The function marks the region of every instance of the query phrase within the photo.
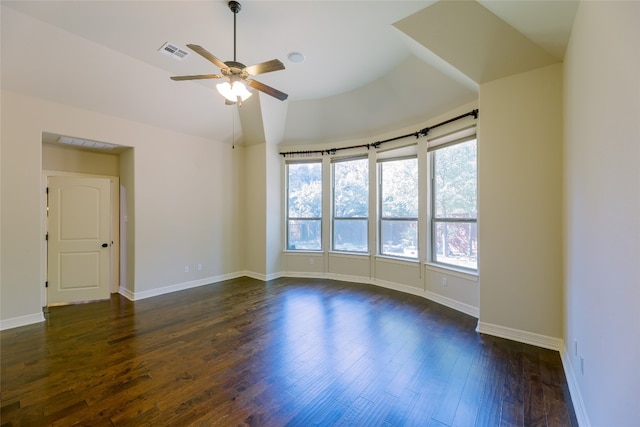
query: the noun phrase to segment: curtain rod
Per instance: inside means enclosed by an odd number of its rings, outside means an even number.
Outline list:
[[[415,132],[379,141],[373,143],[356,145],[346,147],[334,148],[323,150],[293,151],[278,153],[284,157],[291,155],[311,155],[313,154],[330,155],[334,154],[338,151],[360,148],[365,148],[369,149],[372,147],[376,149],[382,144],[413,136],[417,138],[428,135],[429,131],[436,128],[464,118],[472,116],[477,120],[479,113],[479,109],[474,109],[474,110],[439,123],[429,127],[427,127]]]

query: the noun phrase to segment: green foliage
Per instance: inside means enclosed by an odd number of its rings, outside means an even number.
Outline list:
[[[368,159],[361,159],[334,163],[334,216],[340,218],[368,218],[368,187],[369,183],[368,174]]]
[[[440,149],[434,152],[434,175],[435,211],[436,217],[443,218],[449,217],[458,218],[477,218],[477,184],[476,139],[467,142]]]
[[[416,158],[410,158],[385,162],[381,163],[382,185],[382,213],[383,217],[410,218],[418,218],[418,163]]]
[[[300,163],[288,165],[288,182],[289,190],[288,209],[290,218],[320,218],[322,215],[322,165],[319,161],[312,163]]]

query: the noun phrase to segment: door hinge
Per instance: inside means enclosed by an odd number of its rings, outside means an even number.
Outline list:
[[[45,288],[48,288],[48,281],[46,281],[45,284]]]
[[[48,241],[48,233],[46,233],[45,238],[46,241]]]
[[[49,187],[46,187],[46,194],[50,193],[49,192]]]

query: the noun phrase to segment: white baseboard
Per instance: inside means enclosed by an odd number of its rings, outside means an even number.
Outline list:
[[[332,273],[328,273],[322,277],[332,280],[348,282],[352,283],[356,283],[373,284],[368,278],[364,278],[359,276],[345,275]]]
[[[266,275],[265,274],[257,273],[249,271],[242,271],[238,277],[246,276],[247,277],[253,278],[257,280],[265,281],[274,280],[278,278],[283,277],[281,273],[274,273]]]
[[[280,277],[299,278],[327,279],[328,278],[326,274],[322,273],[310,272],[283,272]]]
[[[479,318],[479,310],[478,308],[441,295],[428,291],[424,291],[426,298],[435,302],[466,314],[475,318]]]
[[[571,398],[579,427],[591,427],[591,425],[587,415],[586,408],[578,385],[573,367],[568,353],[565,344],[563,343],[560,354]]]
[[[240,272],[238,273],[234,273],[223,275],[210,277],[187,282],[180,283],[146,291],[136,292],[132,292],[129,290],[121,287],[119,293],[131,301],[135,301],[188,289],[207,285],[223,281],[245,276],[245,272]]]
[[[0,331],[33,324],[43,322],[45,321],[44,315],[41,311],[33,314],[21,316],[16,317],[2,320],[0,320]]]
[[[491,335],[516,341],[552,350],[559,351],[563,347],[563,343],[562,339],[553,337],[546,336],[526,331],[519,330],[493,324],[478,321],[476,331],[480,333]]]
[[[386,281],[374,278],[365,281],[364,283],[369,283],[373,285],[402,292],[405,293],[422,297],[426,297],[423,289],[409,286],[393,282]]]
[[[245,271],[241,274],[247,277],[262,281],[267,281],[267,276],[263,274],[247,271]]]
[[[134,301],[135,299],[135,293],[133,292],[121,285],[119,288],[119,289],[118,293],[126,298],[131,301]]]

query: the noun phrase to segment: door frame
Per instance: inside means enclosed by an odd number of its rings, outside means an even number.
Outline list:
[[[45,237],[48,233],[47,212],[47,190],[49,177],[54,176],[65,176],[89,178],[102,178],[109,179],[110,183],[110,198],[111,224],[110,231],[112,244],[109,249],[110,251],[110,293],[118,293],[120,286],[120,234],[119,230],[120,226],[120,188],[119,177],[102,175],[80,173],[60,171],[42,170],[41,215],[41,224],[44,231],[41,246],[41,281],[42,285],[41,290],[41,307],[47,307],[48,298],[45,284],[48,280],[47,242]]]

